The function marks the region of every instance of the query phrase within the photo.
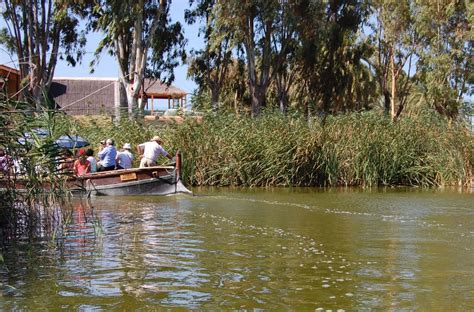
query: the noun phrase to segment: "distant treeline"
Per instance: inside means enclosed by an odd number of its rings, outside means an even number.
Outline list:
[[[472,99],[474,76],[472,46],[473,4],[468,0],[252,0],[189,0],[187,8],[179,1],[172,4],[180,7],[186,23],[199,29],[199,38],[186,38],[183,26],[170,12],[171,1],[164,0],[122,1],[31,1],[26,3],[6,0],[2,14],[7,27],[0,31],[0,44],[17,57],[22,86],[19,94],[39,109],[46,104],[43,96],[48,92],[58,60],[63,59],[73,66],[83,58],[88,32],[98,32],[102,38],[97,48],[91,67],[100,61],[101,53],[108,52],[116,57],[122,86],[126,93],[120,106],[127,106],[130,117],[136,117],[137,110],[143,109],[145,101],[138,101],[145,93],[143,82],[145,78],[158,78],[166,82],[174,81],[173,68],[184,63],[189,65],[189,75],[198,85],[193,101],[195,108],[222,111],[228,110],[258,116],[263,108],[277,108],[284,113],[297,111],[311,117],[379,109],[396,121],[412,109],[433,110],[452,120],[462,115],[472,115]],[[185,46],[191,41],[203,40],[202,48]]]
[[[188,22],[206,21],[202,31],[206,45],[191,57],[190,73],[199,86],[194,102],[199,107],[240,111],[244,108],[256,117],[263,107],[279,108],[281,112],[296,110],[311,116],[316,116],[381,109],[395,121],[411,110],[431,109],[451,119],[457,118],[461,112],[472,114],[472,101],[465,103],[466,95],[472,95],[474,78],[472,47],[473,6],[464,0],[431,1],[355,0],[333,1],[309,0],[283,1],[213,1],[193,1],[194,7],[186,13]]]

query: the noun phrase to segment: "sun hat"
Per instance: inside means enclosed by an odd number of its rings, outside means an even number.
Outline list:
[[[158,136],[154,136],[151,140],[151,141],[155,141],[160,143],[163,142],[161,138]]]
[[[130,143],[126,143],[123,145],[123,149],[131,149],[131,144]]]
[[[110,139],[110,138],[106,140],[106,143],[109,145],[114,145],[114,143],[113,139]]]

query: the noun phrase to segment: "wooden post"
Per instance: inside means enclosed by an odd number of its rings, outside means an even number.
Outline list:
[[[153,115],[154,107],[154,96],[152,93],[151,100],[151,115]]]
[[[180,180],[181,162],[181,155],[179,150],[177,150],[176,153],[175,158],[176,156],[175,163],[175,176],[177,181]]]

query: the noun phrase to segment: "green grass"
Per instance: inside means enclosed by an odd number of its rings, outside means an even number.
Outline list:
[[[88,139],[97,152],[100,140],[113,137],[119,149],[124,143],[131,143],[133,147],[148,140],[156,134],[164,138],[164,146],[169,152],[181,151],[184,157],[183,180],[189,185],[230,186],[363,186],[396,185],[425,186],[466,185],[472,176],[474,159],[474,135],[461,124],[450,124],[437,115],[426,115],[415,119],[403,118],[395,123],[377,113],[356,113],[327,117],[324,127],[317,119],[309,123],[304,118],[286,117],[278,113],[267,113],[256,119],[231,114],[217,116],[207,115],[201,125],[188,119],[184,124],[158,126],[147,123],[124,120],[118,124],[113,124],[110,119],[86,117],[80,118],[61,117],[57,134],[76,133]]]
[[[275,114],[268,114],[257,119],[237,118],[233,115],[216,117],[207,116],[203,125],[190,123],[171,129],[174,147],[183,150],[185,157],[184,172],[186,181],[191,185],[294,186],[324,186],[349,185],[354,186],[401,185],[424,186],[466,185],[472,175],[474,159],[474,137],[463,125],[451,125],[440,119],[427,118],[418,120],[404,119],[393,124],[389,119],[370,113],[329,117],[324,126],[315,121],[309,126],[305,120],[288,118]]]

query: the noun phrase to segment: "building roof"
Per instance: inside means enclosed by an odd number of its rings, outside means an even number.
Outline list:
[[[101,112],[111,113],[114,108],[116,96],[115,87],[118,83],[117,79],[105,78],[94,79],[88,78],[77,78],[55,77],[52,82],[49,94],[51,98],[61,110],[65,111],[69,114],[82,115],[93,114]]]
[[[145,93],[150,97],[152,96],[155,98],[165,98],[163,99],[172,98],[181,98],[186,96],[187,92],[172,85],[169,86],[155,79],[145,79],[144,86]]]
[[[9,67],[5,65],[1,65],[0,63],[0,70],[1,70],[14,73],[15,74],[19,75],[20,72],[17,69]]]
[[[145,94],[149,97],[159,98],[163,99],[174,98],[181,98],[186,96],[187,92],[179,88],[172,85],[169,86],[156,79],[145,79],[144,86]],[[119,78],[103,77],[54,77],[52,81],[82,81],[86,82],[101,81],[119,81]]]
[[[118,78],[110,77],[56,77],[56,76],[52,79],[55,81],[63,80],[74,81],[116,81],[120,80]]]
[[[0,65],[0,92],[3,97],[5,91],[8,98],[13,98],[18,99],[20,95],[20,74],[19,70],[4,65]]]

